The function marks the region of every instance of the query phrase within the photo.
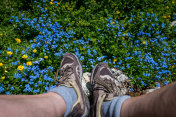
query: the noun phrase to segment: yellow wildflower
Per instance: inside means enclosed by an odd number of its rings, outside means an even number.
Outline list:
[[[115,62],[118,60],[116,59],[112,60]]]
[[[169,7],[170,6],[166,6],[167,10]]]
[[[57,2],[57,6],[58,5],[61,3]]]
[[[172,1],[172,5],[173,4],[176,2]]]
[[[32,51],[35,53],[38,51],[35,49]]]
[[[123,40],[126,38],[122,37]]]
[[[54,0],[51,0],[52,3]]]
[[[2,37],[4,35],[0,33],[0,37]]]
[[[116,14],[120,14],[120,11],[116,11]]]
[[[25,68],[23,67],[25,66],[21,65],[17,67],[19,68],[18,69],[21,71]]]
[[[0,67],[4,66],[3,65],[3,63],[0,63]]]
[[[2,76],[1,79],[4,80],[5,78],[5,76]]]
[[[5,52],[8,54],[6,55],[10,55],[14,54],[10,51]]]
[[[54,4],[51,0],[50,5]]]
[[[45,59],[48,59],[48,56],[44,56]]]
[[[48,44],[48,41],[45,41],[46,44]]]
[[[168,19],[169,18],[172,16],[168,15]]]
[[[29,61],[25,64],[29,66],[33,64],[31,63],[33,62]]]
[[[15,39],[17,43],[21,43],[21,40],[19,38],[15,38]]]
[[[47,9],[47,7],[44,8]]]
[[[28,57],[28,55],[23,55],[22,57],[23,59],[27,59]]]
[[[6,65],[5,67],[5,71],[3,72],[8,72],[7,69]]]
[[[167,16],[163,16],[163,18],[167,18]]]
[[[112,24],[115,24],[114,20],[113,22],[112,20]]]
[[[146,44],[146,42],[144,41],[141,43]]]

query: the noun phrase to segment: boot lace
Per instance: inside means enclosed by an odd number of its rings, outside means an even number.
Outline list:
[[[94,83],[93,91],[98,90],[102,90],[106,92],[107,93],[112,93],[116,92],[115,87],[116,89],[116,86],[114,82],[114,80],[108,79],[104,79],[103,81],[97,80],[95,80],[95,83],[99,85],[97,86],[96,87]]]
[[[68,76],[71,76],[73,73],[73,68],[69,66],[68,66],[65,68],[60,70],[60,79],[56,80],[56,82],[58,82],[60,84],[66,84],[64,83],[70,81],[68,80],[72,78]]]

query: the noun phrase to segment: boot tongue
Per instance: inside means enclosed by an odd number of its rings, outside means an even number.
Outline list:
[[[71,57],[65,57],[61,62],[60,70],[61,69],[62,69],[68,65],[72,65],[74,61]]]
[[[117,87],[115,83],[115,79],[116,80],[112,74],[111,70],[109,69],[111,68],[104,68],[100,71],[100,75],[105,78],[103,80],[104,83],[103,83],[105,86],[107,90],[108,91],[110,92],[108,93],[116,92],[117,91]]]
[[[110,69],[106,68],[103,68],[100,72],[101,75],[108,75],[113,78],[112,71],[111,73]]]

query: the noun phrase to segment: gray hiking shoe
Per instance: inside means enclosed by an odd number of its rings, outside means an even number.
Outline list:
[[[92,72],[90,81],[92,85],[93,94],[93,98],[92,103],[93,104],[91,110],[92,117],[101,117],[101,106],[104,100],[105,101],[109,101],[116,97],[117,95],[118,97],[117,92],[118,90],[116,85],[115,82],[115,78],[114,78],[110,69],[107,64],[103,63],[100,63],[96,65]]]
[[[70,112],[69,117],[87,117],[89,113],[89,109],[90,109],[88,97],[85,94],[82,88],[81,82],[82,80],[82,76],[83,72],[80,60],[78,58],[75,54],[72,53],[68,53],[63,56],[60,66],[60,79],[58,80],[59,84],[59,86],[64,86],[74,88],[75,91],[78,97],[78,98],[74,105],[73,105],[71,113]]]

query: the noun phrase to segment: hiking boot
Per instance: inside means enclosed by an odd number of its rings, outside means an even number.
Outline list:
[[[90,81],[92,86],[93,96],[92,105],[93,103],[91,110],[92,117],[101,117],[101,106],[104,101],[109,101],[113,99],[118,96],[117,93],[118,90],[116,85],[115,83],[115,79],[112,74],[111,70],[108,66],[108,65],[104,63],[100,63],[96,65],[92,72]]]
[[[74,88],[75,91],[77,95],[77,100],[73,106],[72,109],[71,113],[68,115],[71,117],[87,117],[89,113],[89,107],[90,109],[88,97],[85,94],[82,88],[81,81],[82,83],[82,76],[83,72],[81,63],[77,56],[75,54],[71,53],[68,53],[63,56],[60,66],[60,79],[58,80],[59,84],[59,86],[64,86],[72,88]]]

